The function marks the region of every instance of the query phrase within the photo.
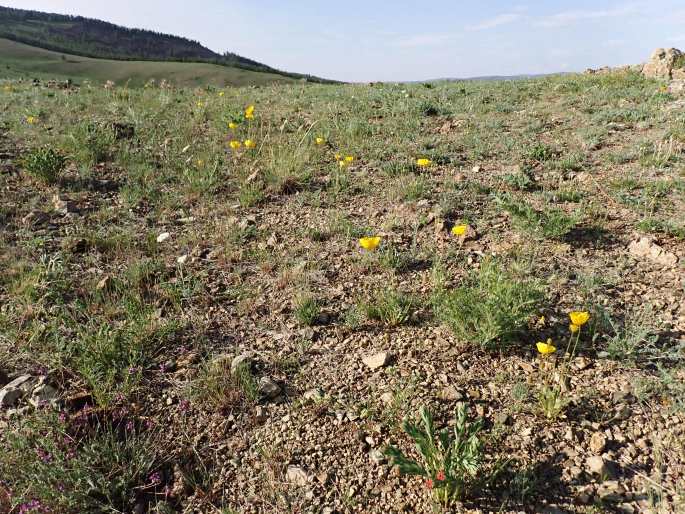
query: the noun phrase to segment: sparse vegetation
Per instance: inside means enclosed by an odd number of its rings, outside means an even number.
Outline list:
[[[481,422],[469,423],[465,407],[461,405],[457,409],[453,430],[445,429],[437,431],[432,415],[425,407],[420,410],[420,426],[406,419],[403,424],[403,429],[414,442],[424,462],[419,463],[405,456],[399,448],[389,447],[385,453],[392,458],[393,464],[399,466],[400,473],[420,476],[425,479],[426,485],[438,502],[446,507],[455,501],[462,499],[472,485],[481,467],[482,449],[479,434],[482,429]]]
[[[53,184],[57,182],[66,165],[66,158],[63,154],[51,147],[43,147],[29,151],[23,158],[22,163],[27,172],[43,181],[47,184]]]
[[[16,378],[28,381],[0,405],[0,512],[319,512],[431,511],[438,508],[508,512],[556,510],[578,513],[613,508],[641,512],[652,508],[644,493],[651,490],[665,512],[681,510],[683,390],[682,228],[685,220],[682,123],[676,96],[661,92],[662,85],[629,72],[619,74],[567,75],[512,81],[277,86],[219,89],[208,83],[193,90],[155,82],[118,85],[0,82],[0,389]],[[571,311],[589,314],[580,334],[569,337]],[[421,421],[399,422],[425,405]],[[408,476],[394,473],[395,462]]]
[[[524,328],[532,315],[536,312],[542,298],[542,292],[538,284],[505,270],[502,264],[493,260],[482,262],[480,269],[472,276],[467,278],[466,284],[453,290],[447,289],[439,291],[434,299],[436,315],[450,327],[456,336],[461,341],[485,347],[506,347]]]

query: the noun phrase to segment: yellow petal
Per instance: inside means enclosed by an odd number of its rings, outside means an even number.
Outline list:
[[[361,247],[368,251],[372,251],[376,249],[379,245],[381,241],[381,237],[375,236],[373,237],[366,237],[359,239],[359,243]]]
[[[416,164],[420,167],[426,167],[431,165],[432,163],[433,162],[429,159],[425,158],[419,158],[421,159],[417,159]]]
[[[579,327],[583,325],[588,321],[590,317],[589,312],[585,311],[572,311],[569,315],[571,323]]]
[[[469,226],[465,224],[460,224],[462,225],[455,225],[452,229],[451,231],[453,235],[460,237],[465,235],[468,230]]]
[[[571,323],[570,325],[569,323],[569,329],[571,333],[575,333],[579,331],[581,327],[575,324]]]
[[[350,163],[352,163],[354,161],[354,157],[352,156],[346,156],[345,158],[345,162]]]
[[[555,352],[556,351],[556,347],[552,344],[552,340],[548,338],[547,342],[538,342],[536,345],[538,352],[543,355],[547,355]]]
[[[321,145],[325,143],[325,139],[321,137],[317,137],[316,140],[315,139],[317,145]]]

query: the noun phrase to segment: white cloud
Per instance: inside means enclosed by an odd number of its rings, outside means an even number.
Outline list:
[[[487,30],[493,28],[513,23],[522,19],[524,17],[520,14],[516,13],[504,13],[483,21],[480,23],[466,28],[469,30],[476,31]]]

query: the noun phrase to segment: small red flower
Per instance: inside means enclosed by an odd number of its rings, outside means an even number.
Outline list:
[[[446,477],[445,474],[446,473],[442,470],[441,470],[437,473],[436,478],[439,481],[444,481]]]
[[[433,480],[429,478],[429,479],[426,480],[426,485],[428,489],[432,489],[433,487]]]

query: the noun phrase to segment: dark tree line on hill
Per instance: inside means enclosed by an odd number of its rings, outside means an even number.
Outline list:
[[[88,57],[122,60],[139,60],[203,62],[236,67],[254,71],[269,72],[297,78],[305,78],[312,81],[322,81],[314,77],[280,71],[258,62],[230,52],[219,54],[203,46],[198,42],[189,39],[148,30],[126,28],[103,21],[81,17],[47,13],[4,7],[0,6],[0,37],[49,50]]]

